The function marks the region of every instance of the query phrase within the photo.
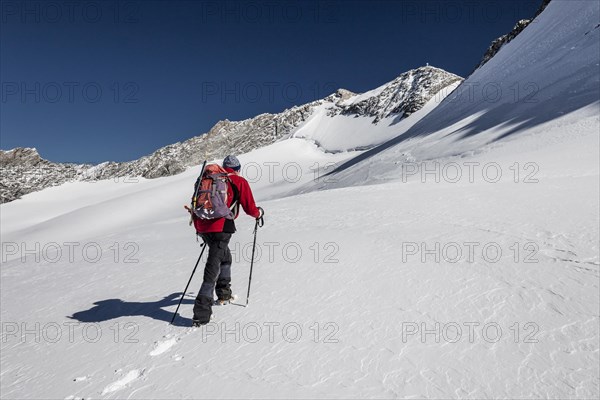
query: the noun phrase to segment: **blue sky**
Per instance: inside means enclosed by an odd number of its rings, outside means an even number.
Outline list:
[[[92,162],[133,160],[160,147],[207,132],[220,119],[240,120],[265,112],[279,112],[292,106],[324,97],[340,87],[359,92],[369,90],[393,79],[401,73],[428,63],[465,77],[471,72],[493,39],[508,32],[519,19],[532,17],[542,0],[457,1],[453,0],[359,1],[334,0],[312,1],[163,1],[91,0],[77,3],[66,1],[20,1],[3,0],[0,4],[0,70],[2,87],[0,109],[0,148],[36,147],[43,157],[53,161]]]

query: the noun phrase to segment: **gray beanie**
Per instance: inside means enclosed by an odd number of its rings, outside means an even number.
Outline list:
[[[233,155],[227,155],[223,161],[223,167],[228,168],[230,168],[236,171],[240,170],[241,165],[238,159]]]

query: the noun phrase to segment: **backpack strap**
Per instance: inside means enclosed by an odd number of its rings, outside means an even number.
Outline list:
[[[233,194],[233,199],[230,208],[232,211],[234,215],[234,219],[238,217],[240,205],[239,202],[240,195],[239,190],[228,177],[228,181],[231,186]]]

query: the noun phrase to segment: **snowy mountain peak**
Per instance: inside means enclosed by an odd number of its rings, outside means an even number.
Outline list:
[[[361,94],[340,88],[325,98],[289,108],[277,114],[264,113],[242,121],[231,121],[227,119],[218,122],[205,134],[177,143],[166,146],[149,155],[130,162],[108,162],[93,166],[50,162],[41,158],[34,149],[20,150],[13,155],[1,155],[0,164],[5,168],[0,180],[0,203],[8,202],[28,193],[73,180],[96,180],[129,177],[155,178],[173,175],[183,172],[190,166],[201,164],[203,160],[212,160],[221,158],[228,154],[242,154],[292,136],[297,130],[315,116],[315,110],[326,107],[326,119],[315,118],[311,121],[330,122],[337,116],[349,115],[373,118],[372,122],[376,124],[382,119],[391,116],[403,119],[420,109],[440,90],[463,79],[455,75],[435,67],[426,66],[405,72],[392,81],[374,90]],[[368,147],[373,144],[371,139],[357,147]],[[43,166],[44,173],[38,173],[38,164]]]
[[[458,81],[462,81],[461,77],[438,68],[430,66],[425,66],[405,72],[392,81],[378,88],[358,96],[345,103],[344,114],[359,115],[366,115],[374,118],[373,123],[377,123],[384,118],[392,116],[397,116],[401,119],[409,116],[423,107],[433,96],[446,87]]]
[[[339,88],[331,95],[326,98],[327,99],[332,99],[332,101],[341,100],[347,100],[347,99],[357,95],[357,94],[348,90],[341,88]]]

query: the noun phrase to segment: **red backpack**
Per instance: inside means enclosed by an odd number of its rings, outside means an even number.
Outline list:
[[[231,183],[227,172],[220,166],[216,164],[209,164],[204,168],[202,173],[198,178],[195,184],[191,210],[192,209],[195,216],[200,219],[205,220],[217,219],[222,218],[233,219],[234,215],[228,205],[228,188]]]

